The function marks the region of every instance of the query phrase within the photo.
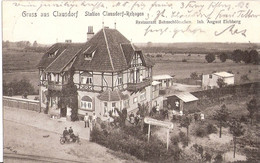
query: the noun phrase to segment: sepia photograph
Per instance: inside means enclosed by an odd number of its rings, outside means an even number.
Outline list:
[[[113,0],[99,1],[39,0],[35,1],[25,0],[2,0],[2,93],[3,159],[4,163],[104,163],[141,163],[145,162],[160,163],[172,163],[176,162],[187,163],[249,163],[260,162],[260,69],[259,65],[260,43],[260,1],[255,0],[241,1],[234,0],[210,1],[199,0],[147,1],[120,1]]]

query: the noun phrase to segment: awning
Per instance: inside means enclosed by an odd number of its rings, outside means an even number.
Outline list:
[[[176,96],[180,99],[185,102],[197,101],[199,99],[190,93],[188,92],[182,92],[175,95]]]
[[[129,98],[129,95],[124,95],[120,90],[116,90],[112,91],[113,90],[107,90],[101,93],[101,94],[97,96],[98,99],[102,101],[118,101],[125,100]]]
[[[153,86],[156,85],[160,84],[162,82],[154,81],[152,83]]]

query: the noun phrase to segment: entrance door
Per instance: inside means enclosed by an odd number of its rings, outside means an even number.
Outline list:
[[[60,109],[60,113],[61,117],[66,117],[67,113],[67,108],[65,107]]]

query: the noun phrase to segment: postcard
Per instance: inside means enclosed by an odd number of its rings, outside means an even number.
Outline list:
[[[259,88],[260,18],[260,1],[226,1],[195,1],[191,0],[175,1],[89,1],[43,0],[39,1],[15,0],[2,0],[2,78],[3,94],[2,98],[3,110],[3,162],[203,162],[230,162],[241,161],[256,162],[260,161],[259,132]]]

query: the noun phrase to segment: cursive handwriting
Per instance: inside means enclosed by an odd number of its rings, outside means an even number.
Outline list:
[[[189,33],[193,34],[198,33],[204,33],[205,31],[200,28],[193,28],[192,29],[191,24],[187,26],[186,29],[176,29],[176,27],[173,31],[173,33],[172,38],[173,38],[179,33]]]
[[[144,36],[145,36],[149,33],[154,33],[155,32],[160,34],[161,35],[165,33],[168,29],[168,27],[167,27],[163,29],[164,28],[155,29],[151,29],[151,25],[149,25],[145,30]]]
[[[204,33],[205,31],[200,28],[193,28],[191,24],[190,24],[183,29],[179,29],[175,28],[172,30],[167,27],[163,28],[161,28],[153,29],[151,25],[148,26],[145,30],[144,36],[145,36],[149,33],[160,33],[158,34],[162,35],[167,32],[169,33],[173,33],[172,38],[174,38],[177,34],[182,33],[189,33],[193,34],[200,33]]]
[[[245,38],[246,36],[247,29],[239,30],[236,28],[235,27],[236,24],[235,24],[228,26],[228,27],[221,31],[220,32],[216,31],[215,32],[215,36],[217,36],[221,35],[226,32],[228,31],[232,34],[230,35],[240,34],[244,36]]]

